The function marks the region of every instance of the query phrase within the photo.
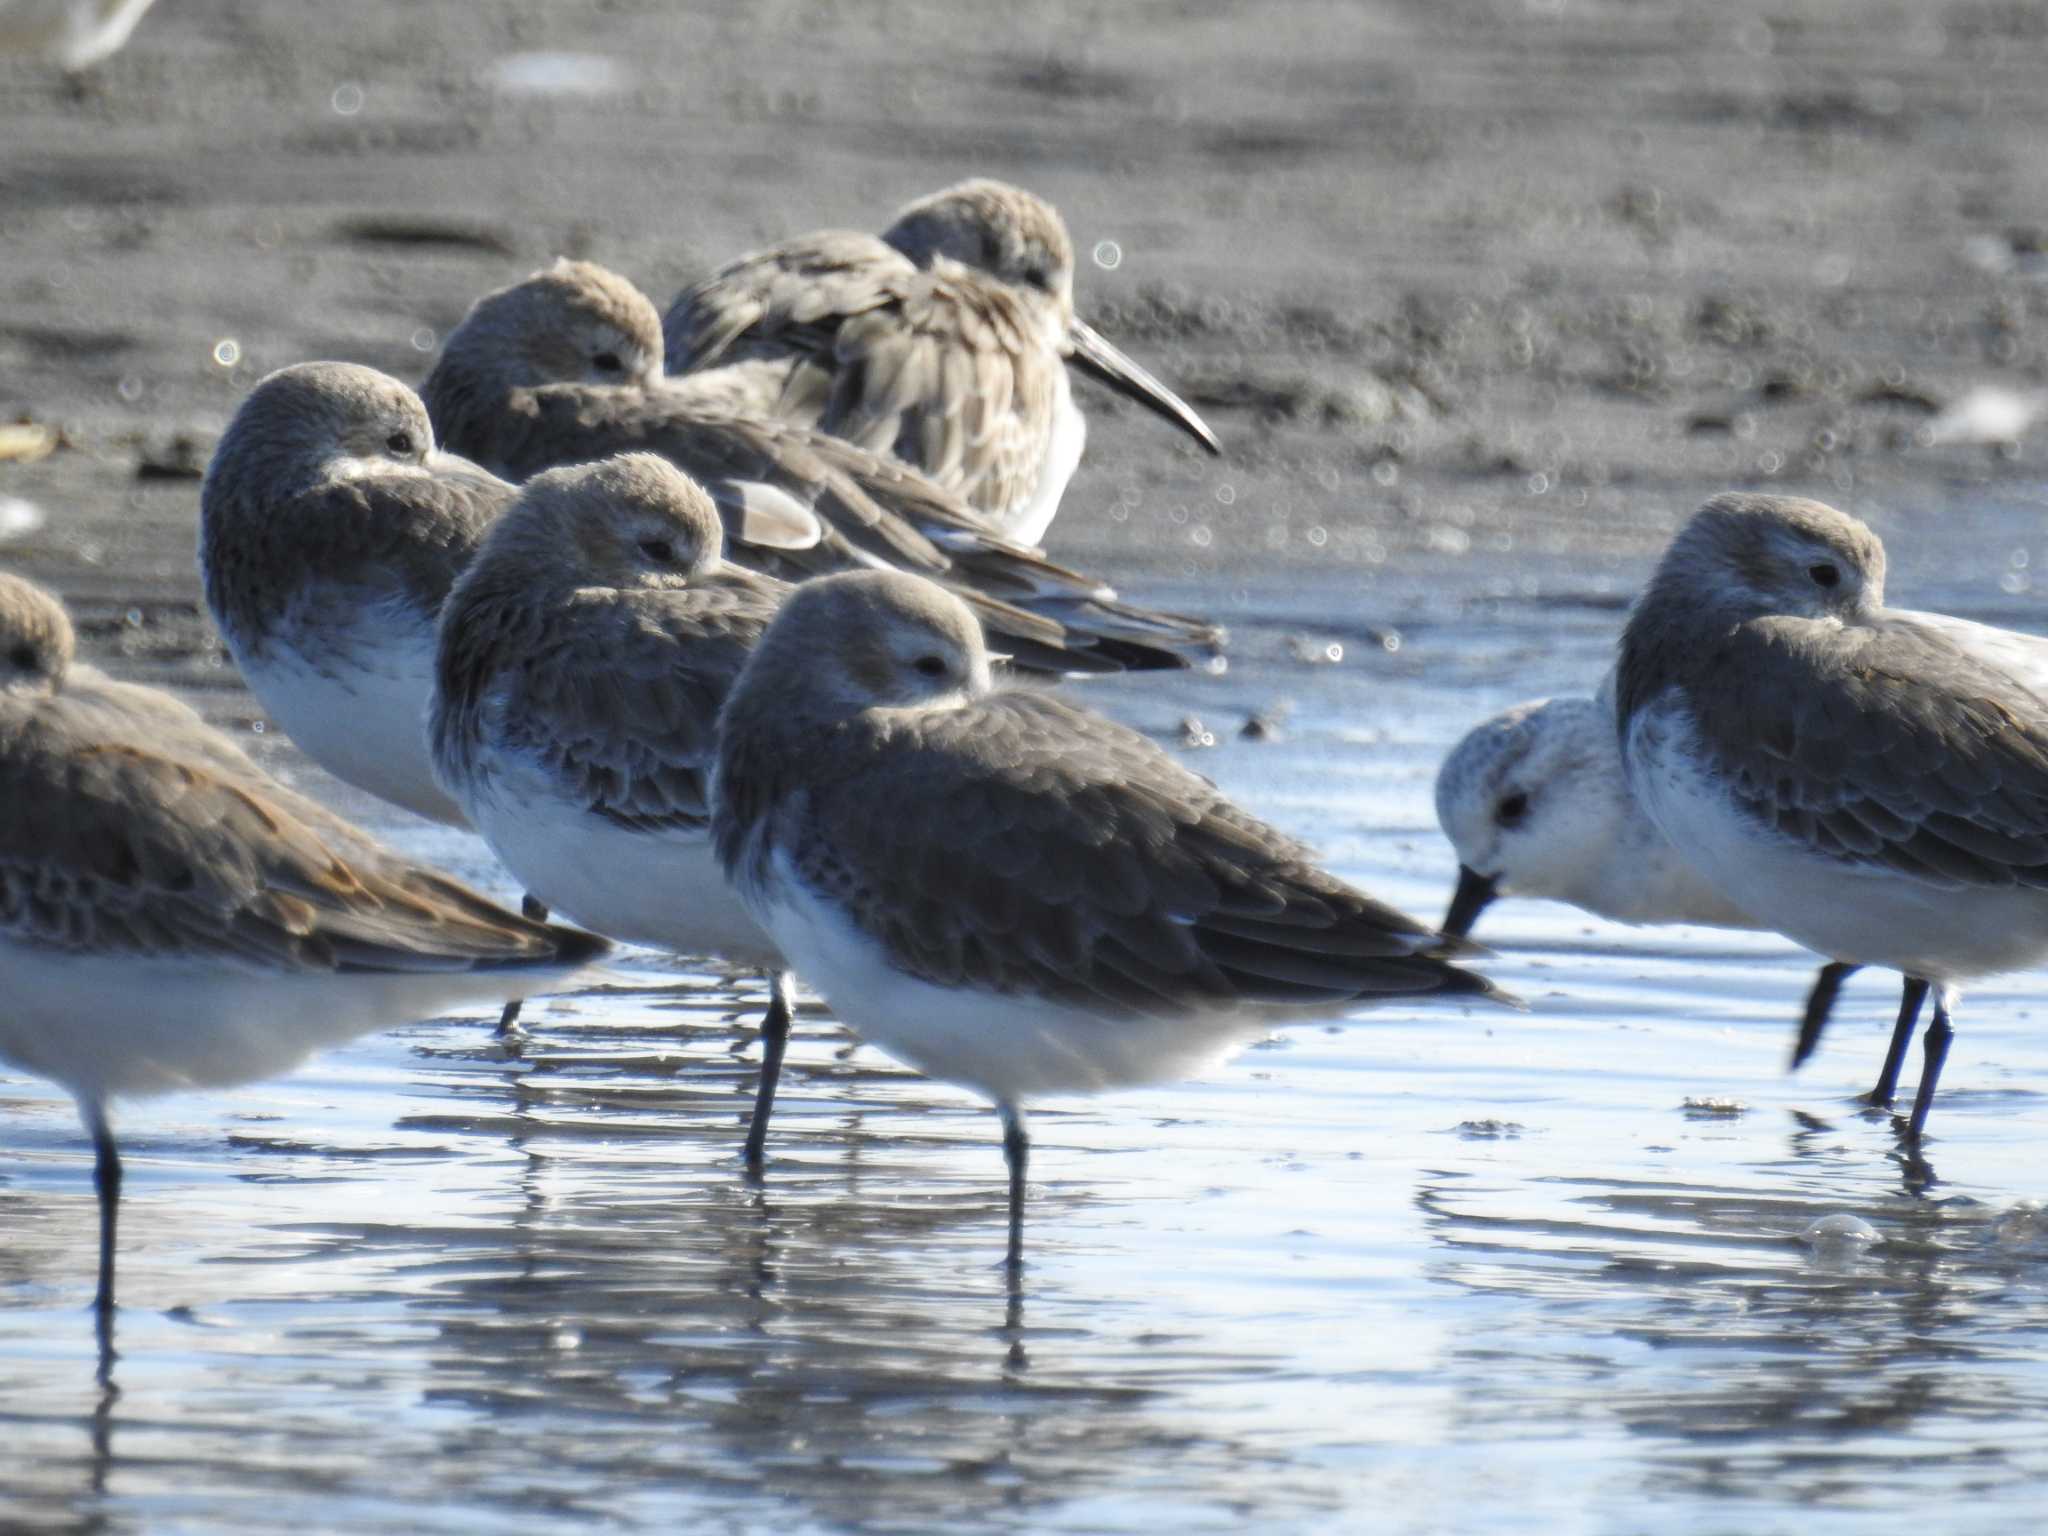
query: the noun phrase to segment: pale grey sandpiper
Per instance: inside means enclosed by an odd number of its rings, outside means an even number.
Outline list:
[[[1458,880],[1441,931],[1464,938],[1495,899],[1506,896],[1563,901],[1605,918],[1629,924],[1686,924],[1751,930],[1768,927],[1735,905],[1693,867],[1643,810],[1628,787],[1616,731],[1610,678],[1595,697],[1557,697],[1513,706],[1473,728],[1443,761],[1435,784],[1436,815],[1459,860]],[[1858,966],[1831,960],[1822,966],[1805,1004],[1790,1066],[1800,1067],[1817,1045],[1842,985]],[[1904,1052],[1926,991],[1925,983],[1907,978],[1890,1050],[1868,1102],[1882,1106],[1891,1104]]]
[[[659,320],[650,301],[626,279],[593,263],[564,261],[480,298],[448,339],[421,392],[444,444],[515,480],[545,468],[641,449],[662,453],[707,490],[724,514],[728,557],[786,579],[879,565],[911,569],[955,585],[1021,667],[1061,672],[1176,667],[1209,657],[1224,638],[1211,624],[1122,603],[1111,589],[1013,542],[956,497],[913,469],[831,436],[747,412],[712,374],[670,379],[662,374]]]
[[[914,465],[1025,544],[1041,543],[1083,454],[1087,423],[1071,395],[1069,361],[1159,415],[1216,455],[1221,445],[1194,409],[1073,313],[1074,249],[1066,224],[1050,203],[1015,185],[978,177],[907,204],[880,237],[845,231],[821,231],[743,257],[677,296],[663,322],[669,371],[680,375],[724,368],[757,410],[829,432]]]
[[[1846,963],[1885,965],[1934,988],[1934,1016],[1923,1038],[1924,1068],[1905,1133],[1918,1143],[1949,1047],[1958,986],[1977,977],[2033,966],[2048,956],[2048,704],[2013,663],[2019,637],[1986,627],[1941,623],[1884,607],[1885,551],[1865,525],[1817,501],[1732,492],[1712,498],[1679,532],[1627,623],[1617,671],[1616,715],[1630,787],[1651,818],[1720,892],[1769,927]]]
[[[181,705],[74,665],[75,636],[61,603],[25,580],[0,574],[0,989],[0,1059],[69,1089],[93,1141],[101,1225],[98,1288],[103,1347],[114,1298],[114,1256],[121,1164],[107,1113],[110,1098],[245,1083],[287,1070],[321,1047],[483,996],[553,986],[608,947],[595,936],[527,921],[435,871],[406,860],[265,775]]]
[[[516,489],[469,461],[437,449],[424,405],[408,386],[373,369],[339,361],[286,366],[263,378],[246,397],[215,450],[202,488],[198,546],[202,583],[210,611],[250,689],[298,746],[334,776],[433,821],[463,826],[462,812],[436,783],[426,740],[426,710],[431,699],[436,619],[454,579]],[[516,1000],[502,1011],[498,1032],[509,1035],[520,1018]],[[544,920],[547,909],[529,896],[527,917]]]
[[[663,459],[643,453],[537,474],[498,521],[450,595],[441,621],[432,720],[433,760],[445,786],[514,877],[552,909],[611,937],[758,967],[770,976],[772,1000],[762,1027],[764,1062],[745,1154],[758,1167],[790,1021],[789,981],[775,946],[727,886],[711,851],[709,795],[718,709],[786,591],[784,584],[722,560],[719,517],[707,494]]]
[[[922,1072],[985,1094],[1001,1112],[1010,1178],[1010,1260],[1020,1259],[1029,1099],[1182,1078],[1257,1037],[1278,1019],[1323,1017],[1359,1003],[1434,994],[1497,995],[1484,978],[1448,963],[1463,948],[1322,871],[1308,849],[1246,813],[1143,736],[1044,692],[993,688],[984,636],[968,609],[940,586],[900,572],[825,577],[796,587],[744,668],[722,715],[713,815],[718,857],[740,894],[794,969],[855,1032]]]
[[[341,779],[428,819],[462,826],[463,812],[435,781],[424,725],[432,687],[437,616],[452,584],[515,489],[467,460],[438,450],[424,405],[408,386],[375,370],[341,362],[314,362],[280,369],[260,381],[242,403],[216,449],[200,494],[199,559],[207,607],[256,698],[310,757]]]

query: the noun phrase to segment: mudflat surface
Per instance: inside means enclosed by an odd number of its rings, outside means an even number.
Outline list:
[[[1894,600],[2036,629],[2048,491],[2024,423],[2048,372],[2048,20],[2030,4],[1097,4],[365,4],[313,7],[161,0],[128,47],[77,88],[0,59],[0,416],[55,428],[54,453],[0,464],[0,559],[71,598],[93,660],[180,689],[291,777],[415,852],[503,889],[479,843],[409,823],[325,778],[264,725],[202,616],[192,558],[198,467],[249,384],[286,362],[342,356],[416,379],[471,298],[568,252],[622,269],[657,300],[736,252],[810,227],[878,227],[900,201],[971,173],[1009,177],[1055,200],[1077,238],[1080,311],[1201,406],[1230,452],[1217,464],[1091,388],[1091,449],[1048,547],[1143,600],[1217,615],[1234,631],[1230,670],[1093,686],[1088,701],[1193,749],[1200,767],[1383,897],[1434,915],[1451,886],[1429,776],[1466,725],[1518,697],[1591,688],[1629,597],[1675,524],[1715,489],[1758,485],[1819,496],[1869,519],[1890,547]],[[1233,1529],[1837,1531],[2008,1530],[2038,1507],[2047,1401],[2048,1240],[2038,1204],[2048,1103],[2036,977],[2006,978],[1969,996],[1924,1165],[1850,1099],[1875,1073],[1891,1005],[1881,977],[1856,981],[1821,1057],[1794,1079],[1782,1067],[1808,959],[1767,936],[1632,930],[1531,903],[1489,914],[1490,971],[1534,1004],[1528,1016],[1382,1012],[1341,1031],[1299,1030],[1200,1083],[1041,1114],[1027,1284],[1003,1286],[1000,1164],[991,1115],[804,1018],[762,1188],[738,1177],[758,997],[729,979],[638,956],[627,982],[536,1011],[533,1045],[508,1058],[473,1020],[427,1022],[338,1051],[279,1083],[124,1108],[129,1168],[116,1394],[93,1384],[89,1157],[61,1092],[0,1071],[0,1524],[32,1529],[474,1531],[593,1519],[624,1530]],[[1277,741],[1238,736],[1255,711],[1283,721]]]

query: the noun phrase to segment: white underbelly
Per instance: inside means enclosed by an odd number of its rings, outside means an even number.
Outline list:
[[[793,971],[828,1002],[837,1018],[865,1039],[928,1076],[967,1087],[999,1102],[1021,1103],[1040,1096],[1090,1092],[1174,1081],[1198,1074],[1269,1031],[1261,1021],[1230,1014],[1185,1014],[1166,1019],[1112,1018],[1037,997],[942,987],[911,977],[887,965],[878,948],[832,905],[813,895],[793,877],[785,857],[778,854],[776,874],[760,897],[759,914]]]
[[[476,828],[524,890],[560,915],[598,933],[683,954],[718,957],[770,969],[778,963],[774,946],[723,878],[706,831],[633,831],[546,793],[516,789],[500,781],[468,797]]]
[[[1651,721],[1632,724],[1629,745],[1632,786],[1647,812],[1711,884],[1759,923],[1831,959],[1890,968],[1931,981],[1958,985],[1977,977],[2031,967],[2048,958],[2048,892],[1920,879],[1879,867],[1815,854],[1748,817],[1724,789],[1701,772],[1686,749],[1690,731],[1673,711],[1661,710]]]
[[[384,800],[432,820],[458,826],[466,824],[460,808],[437,784],[432,769],[426,718],[432,691],[434,652],[429,638],[352,645],[348,661],[330,660],[324,670],[311,666],[287,645],[272,643],[260,658],[236,657],[253,693],[299,748],[330,773]]]
[[[1006,537],[1033,547],[1042,543],[1082,458],[1087,435],[1085,418],[1073,401],[1064,367],[1058,370],[1057,394],[1043,457],[1031,496],[1021,507],[999,519]]]
[[[495,1011],[504,1001],[561,983],[570,968],[511,968],[441,973],[295,973],[192,960],[79,954],[0,940],[0,1058],[89,1098],[237,1085],[285,1072],[317,1050],[374,1030],[416,1021],[468,1003]]]

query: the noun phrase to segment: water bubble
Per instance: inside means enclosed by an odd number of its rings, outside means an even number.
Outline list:
[[[365,92],[361,86],[353,82],[345,82],[335,88],[331,97],[331,108],[338,116],[352,116],[360,112],[365,104]]]
[[[1528,494],[1535,496],[1540,496],[1545,494],[1549,491],[1551,482],[1548,475],[1539,471],[1527,476],[1526,487]]]
[[[1329,537],[1327,530],[1320,526],[1312,526],[1306,533],[1307,540],[1314,548],[1321,548],[1327,545]]]
[[[215,364],[225,368],[233,368],[241,359],[242,353],[238,341],[233,338],[222,338],[214,344],[211,354]]]
[[[429,353],[434,350],[437,340],[436,332],[431,328],[422,326],[416,329],[410,337],[410,344],[418,352]]]
[[[251,722],[250,729],[253,734],[262,735],[266,733],[267,729],[267,723],[260,719]]]
[[[1230,505],[1234,503],[1236,494],[1234,489],[1230,484],[1226,483],[1217,487],[1214,494],[1218,503],[1224,505]]]
[[[1392,459],[1381,459],[1374,464],[1371,471],[1373,481],[1382,487],[1391,487],[1399,482],[1399,467]]]
[[[2024,571],[2007,571],[2000,577],[1999,586],[2008,595],[2017,596],[2029,590],[2031,586],[2031,579]]]
[[[1123,254],[1118,242],[1104,239],[1095,245],[1091,254],[1095,265],[1102,270],[1115,270],[1120,266]]]
[[[2029,563],[2029,552],[2024,546],[2014,548],[2009,555],[2009,565],[2014,569],[2026,569]]]
[[[145,385],[139,376],[130,374],[122,377],[116,387],[116,392],[123,401],[134,403],[143,397]]]
[[[46,520],[43,510],[27,500],[10,496],[0,496],[0,541],[36,531]]]
[[[1774,450],[1768,450],[1759,456],[1757,466],[1760,472],[1767,475],[1775,475],[1781,470],[1783,463],[1782,455]]]
[[[1880,1232],[1865,1219],[1850,1213],[1837,1213],[1811,1221],[1801,1232],[1801,1240],[1814,1250],[1816,1257],[1827,1258],[1850,1257],[1883,1240]]]
[[[1211,545],[1213,538],[1211,531],[1207,526],[1198,525],[1190,531],[1191,542],[1197,547],[1206,548]]]

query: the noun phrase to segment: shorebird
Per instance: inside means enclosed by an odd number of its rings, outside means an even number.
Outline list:
[[[740,895],[791,966],[855,1032],[917,1069],[993,1099],[1002,1119],[1009,1174],[1009,1260],[1020,1262],[1028,1139],[1023,1106],[1037,1096],[1170,1080],[1194,1072],[1284,1018],[1316,1017],[1361,1002],[1438,993],[1497,995],[1485,979],[1447,963],[1464,948],[1322,871],[1308,849],[1252,817],[1143,736],[1042,691],[995,690],[982,633],[967,607],[940,587],[904,573],[870,571],[797,586],[747,662],[721,716],[713,821],[718,858]]]
[[[663,323],[669,372],[679,375],[721,368],[756,411],[821,429],[916,466],[1024,544],[1041,543],[1084,450],[1086,421],[1071,396],[1068,361],[1170,421],[1215,455],[1221,445],[1192,408],[1073,314],[1074,246],[1063,220],[1052,206],[1021,187],[974,178],[908,204],[880,237],[846,231],[822,231],[743,257],[676,297]]]
[[[911,468],[830,436],[748,413],[716,375],[664,378],[658,318],[650,301],[624,278],[592,263],[564,261],[479,299],[448,339],[421,392],[442,442],[496,472],[518,480],[544,468],[638,450],[660,452],[706,489],[724,514],[729,558],[786,579],[881,565],[909,569],[955,585],[1019,665],[1041,670],[1080,671],[1181,666],[1216,649],[1223,636],[1213,625],[1121,604],[1107,586],[1054,564],[996,532],[985,518]]]
[[[516,489],[468,461],[437,450],[425,406],[408,386],[375,370],[341,362],[314,362],[280,369],[257,383],[216,447],[202,490],[198,545],[203,588],[211,614],[251,691],[299,746],[336,777],[431,820],[462,826],[463,812],[435,781],[426,735],[426,711],[432,690],[436,620],[447,593]]]
[[[110,1098],[250,1082],[289,1069],[318,1048],[486,994],[551,986],[608,947],[595,936],[527,921],[439,873],[407,861],[269,777],[177,701],[74,665],[75,636],[61,603],[25,580],[0,574],[0,990],[0,1059],[69,1089],[93,1142],[101,1225],[97,1306],[105,1350],[114,1298],[115,1235],[122,1167],[107,1115]]]
[[[1722,895],[1651,821],[1628,787],[1616,732],[1610,675],[1596,697],[1563,697],[1516,705],[1473,728],[1444,760],[1434,786],[1438,819],[1459,860],[1458,882],[1441,927],[1451,937],[1467,937],[1485,909],[1502,896],[1558,900],[1611,920],[1632,924],[1686,924],[1752,930],[1768,927]],[[1817,1046],[1841,987],[1858,966],[1831,960],[1823,965],[1808,995],[1790,1065],[1800,1067]],[[1892,1103],[1905,1050],[1927,990],[1925,982],[1907,978],[1890,1049],[1868,1102],[1883,1107]]]
[[[443,783],[509,870],[548,907],[611,937],[758,966],[771,977],[771,1005],[762,1025],[764,1063],[745,1154],[758,1167],[790,1022],[789,981],[775,946],[728,888],[712,855],[707,784],[714,764],[717,711],[788,588],[721,559],[721,523],[708,495],[664,460],[643,453],[538,474],[497,522],[448,599],[440,628],[432,722],[433,757]]]
[[[1676,537],[1625,627],[1617,673],[1616,716],[1629,785],[1651,818],[1717,890],[1772,929],[1844,962],[1883,965],[1932,986],[1935,1001],[1907,1138],[1920,1139],[1950,1042],[1958,985],[1976,977],[2032,966],[2048,956],[2048,704],[2010,663],[2018,636],[1974,625],[1962,630],[1884,607],[1884,548],[1864,524],[1818,502],[1779,496],[1725,494],[1709,500]]]

